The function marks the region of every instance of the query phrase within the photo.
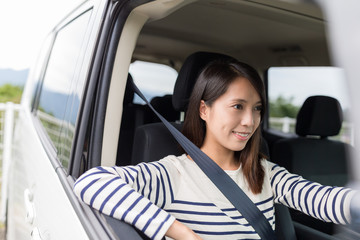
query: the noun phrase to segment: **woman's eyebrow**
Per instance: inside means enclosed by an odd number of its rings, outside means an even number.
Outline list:
[[[247,103],[248,101],[244,99],[236,98],[232,99],[233,102],[240,102]]]
[[[244,99],[238,98],[236,98],[231,101],[235,102],[248,103],[248,101]],[[262,103],[260,99],[259,101],[255,103],[255,105],[259,104],[263,104]]]

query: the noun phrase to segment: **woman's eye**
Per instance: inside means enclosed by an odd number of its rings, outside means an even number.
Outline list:
[[[241,104],[237,104],[233,106],[235,109],[242,109],[242,105]]]
[[[263,106],[257,106],[253,109],[256,111],[260,111],[261,112],[263,108],[261,107]]]

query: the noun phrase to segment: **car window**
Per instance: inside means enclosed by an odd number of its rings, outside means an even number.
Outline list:
[[[336,98],[340,103],[342,107],[344,115],[344,120],[340,134],[334,138],[354,145],[353,125],[350,121],[350,101],[345,82],[344,70],[334,67],[273,67],[268,70],[268,84],[269,106],[269,128],[288,133],[295,133],[296,116],[300,108],[307,97],[315,95],[324,95]]]
[[[129,71],[133,78],[135,83],[149,101],[156,96],[162,96],[173,93],[175,82],[178,74],[176,70],[169,66],[162,64],[148,62],[142,61],[136,61],[130,65]],[[143,100],[135,94],[134,103],[145,104]]]
[[[57,153],[59,159],[64,168],[68,168],[71,146],[74,134],[75,124],[80,103],[76,93],[77,84],[73,82],[75,70],[77,65],[81,64],[81,60],[79,57],[84,38],[86,27],[90,17],[91,11],[88,11],[75,19],[64,27],[58,32],[53,46],[44,77],[38,104],[37,115],[53,144]]]
[[[31,74],[33,75],[28,79],[33,79],[32,86],[32,92],[33,92],[31,100],[34,106],[36,99],[36,92],[38,91],[39,83],[41,80],[43,72],[45,69],[44,65],[45,66],[49,56],[53,41],[54,40],[52,35],[51,35],[47,37],[42,45],[41,51],[40,51],[35,63],[36,63],[33,68]]]

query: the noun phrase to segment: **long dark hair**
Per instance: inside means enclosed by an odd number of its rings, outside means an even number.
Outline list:
[[[263,83],[259,75],[256,70],[247,64],[233,60],[223,60],[212,62],[205,67],[200,74],[197,80],[190,97],[182,132],[190,140],[199,148],[203,145],[206,131],[205,123],[200,117],[199,110],[201,100],[204,100],[207,105],[211,106],[213,102],[226,92],[227,88],[236,78],[241,77],[248,79],[259,95],[264,109],[265,105],[265,92]],[[252,192],[256,194],[261,192],[264,178],[264,170],[261,164],[261,159],[265,156],[260,152],[261,136],[261,130],[259,126],[242,151],[235,152],[235,155],[241,164],[243,173]],[[265,113],[263,109],[261,112],[261,121]]]

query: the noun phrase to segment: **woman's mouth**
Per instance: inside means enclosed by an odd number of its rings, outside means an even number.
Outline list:
[[[244,140],[248,140],[248,139],[251,135],[251,133],[247,132],[240,132],[232,131],[232,132],[236,138],[243,141]]]

